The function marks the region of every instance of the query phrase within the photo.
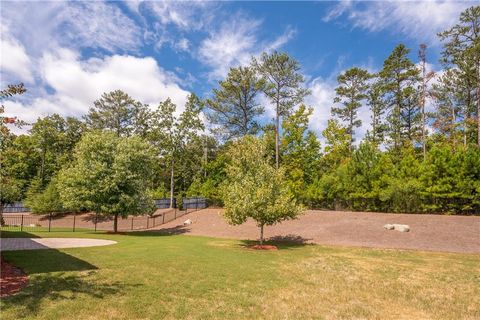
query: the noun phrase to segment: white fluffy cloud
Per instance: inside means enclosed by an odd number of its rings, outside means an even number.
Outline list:
[[[2,80],[2,86],[5,79],[4,78],[10,79],[15,81],[19,80],[28,83],[33,82],[33,76],[31,68],[31,61],[27,54],[23,45],[9,36],[5,27],[1,26],[2,30],[1,35],[2,39],[0,45],[0,65]]]
[[[400,33],[412,38],[422,41],[432,41],[436,40],[436,33],[442,31],[455,23],[463,10],[472,5],[472,2],[448,1],[432,0],[434,1],[372,1],[358,2],[346,1],[336,4],[323,19],[326,22],[334,20],[340,17],[345,17],[354,27],[363,29],[374,32],[389,30],[396,33]]]
[[[66,49],[61,49],[53,53],[46,53],[40,61],[40,73],[45,85],[49,87],[53,93],[38,97],[29,102],[23,103],[16,101],[7,101],[5,105],[7,115],[18,116],[27,121],[33,121],[38,117],[54,113],[58,113],[65,116],[80,116],[85,114],[89,107],[93,105],[93,101],[99,98],[102,93],[118,89],[123,90],[128,93],[134,98],[144,103],[155,105],[169,97],[177,104],[179,110],[183,109],[188,92],[182,89],[177,83],[177,79],[158,66],[157,62],[152,57],[139,58],[131,56],[125,56],[115,55],[101,59],[95,58],[83,62],[73,51]]]
[[[261,20],[250,19],[243,16],[237,15],[221,25],[217,30],[211,32],[209,37],[203,40],[199,48],[198,57],[201,62],[212,69],[208,76],[212,79],[218,79],[223,77],[227,74],[230,67],[248,64],[253,56],[257,55],[264,51],[269,52],[277,49],[286,43],[294,36],[295,32],[292,28],[288,27],[283,34],[272,41],[267,42],[261,41],[257,38],[258,30],[262,23]]]
[[[97,1],[83,2],[19,2],[6,2],[2,3],[1,17],[2,21],[9,29],[13,37],[24,44],[28,44],[27,54],[37,56],[42,54],[45,50],[60,46],[72,48],[83,48],[88,47],[96,49],[100,48],[110,52],[127,51],[135,51],[140,44],[141,32],[139,27],[115,5]]]

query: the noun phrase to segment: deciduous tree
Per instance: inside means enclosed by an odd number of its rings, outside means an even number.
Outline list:
[[[154,207],[147,191],[152,175],[152,168],[155,157],[153,151],[149,145],[138,137],[132,137],[118,138],[114,132],[92,132],[84,135],[76,147],[73,164],[61,170],[58,176],[58,190],[65,208],[74,209],[84,208],[101,214],[114,216],[114,232],[118,231],[118,217],[150,213]]]
[[[263,245],[264,235],[264,226],[272,225],[281,221],[295,218],[303,210],[297,204],[286,183],[283,168],[276,169],[269,164],[265,141],[252,136],[247,136],[240,140],[235,142],[229,150],[230,161],[226,168],[227,178],[223,187],[223,198],[225,209],[224,215],[228,223],[235,225],[243,224],[248,218],[252,218],[260,229],[260,244]]]

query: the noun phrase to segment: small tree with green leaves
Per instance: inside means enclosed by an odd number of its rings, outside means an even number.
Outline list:
[[[63,205],[57,185],[56,180],[52,179],[48,184],[44,190],[41,190],[41,183],[39,179],[35,179],[30,187],[25,200],[24,203],[33,213],[40,214],[47,214],[60,212],[64,211]]]
[[[83,208],[101,214],[114,216],[114,232],[117,232],[118,216],[125,217],[132,215],[146,214],[151,212],[153,208],[153,203],[148,193],[148,188],[152,173],[152,168],[155,157],[151,148],[148,144],[137,137],[119,138],[113,133],[93,132],[85,134],[76,147],[74,160],[70,167],[61,170],[58,177],[58,190],[65,207],[71,209]]]
[[[272,225],[285,220],[296,218],[302,212],[302,207],[297,204],[286,182],[283,168],[276,169],[270,165],[265,141],[253,136],[247,136],[234,143],[230,149],[230,162],[226,168],[227,179],[223,186],[223,198],[225,210],[224,216],[229,224],[236,225],[243,224],[248,218],[252,218],[260,229],[260,242],[262,246],[264,239],[264,225]]]

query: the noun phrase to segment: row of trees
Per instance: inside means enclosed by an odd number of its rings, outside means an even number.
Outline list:
[[[13,119],[2,120],[2,153],[1,158],[2,192],[1,205],[23,199],[37,212],[46,212],[67,209],[85,209],[116,215],[151,211],[151,197],[191,196],[202,195],[231,209],[231,221],[244,221],[236,215],[240,212],[258,213],[253,207],[236,210],[231,206],[243,199],[241,195],[256,186],[266,195],[274,189],[279,191],[270,197],[272,207],[262,207],[269,217],[275,217],[274,211],[285,212],[285,218],[294,216],[298,210],[280,204],[297,202],[313,207],[402,212],[478,213],[480,209],[480,150],[479,123],[480,95],[479,32],[480,6],[462,12],[459,23],[439,35],[444,44],[442,58],[443,70],[433,74],[427,70],[427,46],[420,45],[417,63],[411,60],[410,49],[399,44],[386,59],[381,70],[374,74],[355,66],[339,74],[332,116],[322,133],[324,144],[308,127],[313,108],[305,105],[304,100],[309,95],[298,61],[285,53],[262,54],[247,66],[233,68],[206,100],[190,94],[182,114],[177,114],[175,105],[169,98],[154,108],[135,100],[126,93],[118,91],[102,94],[82,120],[53,115],[39,119],[33,124],[29,135],[14,136],[8,129]],[[362,142],[355,141],[355,132],[362,124],[358,114],[362,105],[370,109],[371,125]],[[252,165],[251,172],[237,172],[235,168],[254,161],[255,153],[262,149],[264,162]],[[266,98],[276,110],[272,123],[261,123]],[[2,99],[23,92],[12,87],[2,92]],[[268,178],[263,185],[254,184],[256,178]],[[276,218],[258,224],[267,225]],[[249,149],[251,154],[237,151]],[[202,122],[202,112],[207,121]]]

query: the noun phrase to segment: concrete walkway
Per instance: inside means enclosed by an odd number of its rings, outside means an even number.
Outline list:
[[[108,240],[95,239],[79,238],[0,238],[0,251],[27,250],[46,249],[71,248],[101,246],[111,245],[117,243],[116,241]]]

